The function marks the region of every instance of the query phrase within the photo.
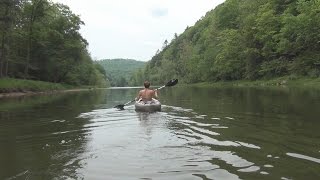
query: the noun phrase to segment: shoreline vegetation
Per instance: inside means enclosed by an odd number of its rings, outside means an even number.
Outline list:
[[[88,50],[89,42],[80,34],[80,27],[85,24],[80,18],[80,16],[73,13],[68,6],[48,0],[34,0],[30,1],[16,0],[0,0],[0,76],[2,87],[0,86],[2,92],[23,92],[27,91],[36,92],[41,91],[66,89],[68,85],[75,87],[97,86],[101,87],[105,87],[109,86],[109,82],[103,67],[93,60]],[[52,84],[29,81],[22,81],[27,80],[36,80],[44,82],[52,82]],[[19,81],[8,79],[9,77],[19,79]]]
[[[320,78],[300,77],[296,77],[284,76],[286,77],[273,78],[275,79],[255,80],[254,81],[246,80],[227,81],[213,82],[214,83],[208,82],[198,83],[192,84],[192,86],[203,87],[231,87],[229,86],[236,87],[285,87],[294,88],[298,87],[305,88],[319,88],[320,90]]]
[[[29,80],[6,78],[0,80],[0,98],[7,97],[13,97],[30,95],[45,94],[49,94],[61,92],[73,92],[78,91],[89,90],[99,88],[95,86],[75,86],[63,84],[56,83],[52,83],[40,81]],[[309,88],[320,88],[320,78],[294,77],[281,77],[273,79],[265,80],[258,80],[254,81],[244,80],[233,81],[213,82],[208,82],[189,84],[184,84],[181,86],[213,87],[280,87],[287,87],[292,88],[296,87]]]
[[[0,79],[0,98],[7,97],[14,97],[31,95],[44,94],[48,94],[60,92],[72,92],[77,91],[90,90],[97,87],[93,86],[76,86],[64,84],[47,82],[42,81],[28,80],[20,79],[6,78],[2,78],[4,79]]]
[[[187,27],[183,33],[179,34],[175,34],[170,42],[165,40],[162,47],[146,64],[145,68],[135,74],[131,81],[134,82],[141,82],[141,78],[147,79],[155,84],[159,84],[173,77],[178,78],[180,82],[191,84],[205,82],[229,82],[226,84],[261,84],[266,85],[271,84],[287,86],[294,86],[295,84],[305,86],[314,86],[313,78],[320,78],[320,30],[320,24],[316,20],[320,20],[320,1],[294,0],[296,1],[272,1],[268,0],[250,1],[227,0],[208,12],[191,27]],[[290,77],[282,81],[278,81],[278,77]]]

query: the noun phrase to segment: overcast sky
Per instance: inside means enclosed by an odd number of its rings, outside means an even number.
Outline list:
[[[134,59],[142,61],[147,61],[162,47],[163,43],[166,39],[170,42],[175,33],[180,34],[185,30],[187,26],[193,26],[195,22],[216,6],[225,0],[53,0],[53,2],[59,2],[68,5],[73,12],[81,17],[85,24],[80,31],[82,35],[89,43],[89,50],[93,58],[98,60],[102,59],[125,58]]]

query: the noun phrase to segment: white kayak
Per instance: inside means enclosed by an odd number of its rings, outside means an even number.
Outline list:
[[[152,112],[161,111],[161,105],[160,101],[159,101],[155,99],[154,99],[151,101],[146,102],[140,101],[136,101],[135,104],[135,110],[137,111],[148,112]]]

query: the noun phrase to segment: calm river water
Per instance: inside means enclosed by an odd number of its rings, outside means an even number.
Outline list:
[[[320,179],[320,91],[282,88],[273,89],[269,88],[197,88],[175,86],[170,88],[165,88],[160,91],[161,101],[163,105],[162,112],[152,113],[140,113],[135,111],[133,105],[127,106],[122,112],[111,107],[125,103],[134,98],[138,89],[109,89],[5,99],[0,99],[0,179],[8,180],[23,179],[85,179],[94,180],[117,179],[121,180],[128,179],[179,179],[183,180],[194,179],[277,179],[281,180],[296,179]]]

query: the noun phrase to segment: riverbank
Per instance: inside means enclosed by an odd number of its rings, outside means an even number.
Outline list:
[[[273,79],[263,80],[258,80],[252,81],[246,80],[230,81],[216,82],[212,82],[196,83],[191,85],[194,86],[198,86],[202,87],[207,86],[214,87],[212,86],[221,87],[229,86],[244,87],[294,87],[298,87],[315,88],[319,88],[320,90],[320,78],[315,78],[295,77],[291,77],[285,76],[287,77],[282,77]]]
[[[71,92],[87,90],[95,89],[95,87],[88,86],[84,86],[78,87],[64,84],[54,83],[39,81],[28,80],[7,78],[2,78],[4,79],[0,79],[0,98],[5,97],[13,97],[29,95],[44,94],[50,94],[60,92]],[[261,80],[251,81],[247,80],[231,81],[210,82],[196,83],[187,86],[210,87],[226,87],[230,86],[237,87],[296,87],[315,88],[320,89],[320,78],[290,77],[282,77],[273,79],[265,80]]]
[[[47,94],[59,92],[69,92],[87,90],[92,89],[92,87],[78,87],[65,84],[53,83],[40,81],[28,80],[19,79],[7,78],[2,78],[4,79],[0,79],[0,98],[5,97],[13,97],[29,95],[42,94]]]

